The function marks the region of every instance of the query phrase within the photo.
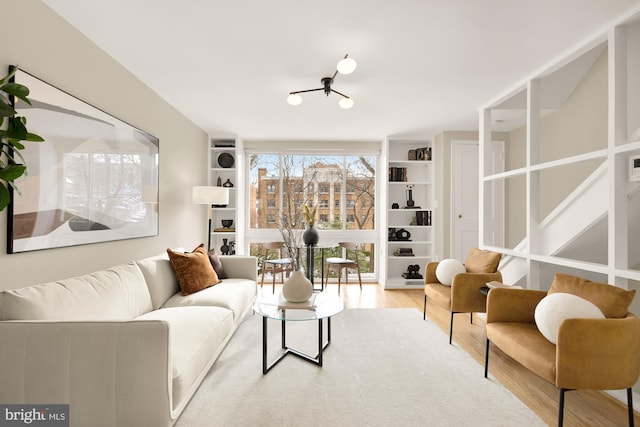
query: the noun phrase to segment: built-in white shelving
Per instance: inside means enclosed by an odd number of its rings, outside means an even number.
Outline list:
[[[208,184],[214,186],[221,186],[229,188],[229,204],[225,206],[214,206],[212,220],[211,245],[219,254],[224,252],[220,249],[226,244],[230,254],[238,251],[236,233],[238,225],[237,209],[238,203],[238,168],[237,141],[233,139],[227,139],[209,138],[208,175]],[[228,227],[223,226],[222,220],[233,220],[232,226]]]
[[[409,272],[409,266],[419,265],[419,273],[423,278],[426,264],[433,259],[434,247],[434,197],[435,193],[434,182],[433,144],[427,140],[411,140],[389,139],[386,143],[387,172],[385,182],[386,197],[382,199],[387,206],[383,207],[386,216],[383,254],[384,262],[383,274],[381,282],[385,289],[404,288],[422,288],[425,280],[421,278],[402,277]]]

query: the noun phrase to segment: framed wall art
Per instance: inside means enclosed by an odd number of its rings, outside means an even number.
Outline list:
[[[14,106],[20,116],[26,117],[29,131],[43,137],[45,142],[28,142],[22,152],[27,168],[27,174],[14,182],[21,193],[12,191],[8,214],[7,253],[15,253],[158,235],[159,222],[158,184],[159,180],[159,139],[138,129],[19,69],[14,80],[30,88],[31,106],[19,100]]]

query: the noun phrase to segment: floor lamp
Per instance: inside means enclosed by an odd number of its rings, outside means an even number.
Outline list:
[[[193,203],[200,204],[204,204],[208,205],[208,236],[207,251],[211,250],[211,229],[213,210],[214,205],[224,207],[229,203],[229,189],[225,187],[209,186],[194,186],[193,188],[192,195]]]

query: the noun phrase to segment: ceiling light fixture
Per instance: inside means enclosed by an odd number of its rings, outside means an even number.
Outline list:
[[[302,103],[302,97],[298,94],[302,93],[318,91],[323,91],[327,96],[332,92],[337,94],[342,97],[339,102],[339,106],[344,109],[349,109],[353,106],[354,102],[350,97],[336,90],[331,87],[337,74],[350,74],[357,68],[357,62],[346,54],[343,59],[338,62],[336,70],[332,77],[325,77],[321,79],[322,87],[319,88],[290,92],[287,98],[287,102],[291,105],[298,105]]]

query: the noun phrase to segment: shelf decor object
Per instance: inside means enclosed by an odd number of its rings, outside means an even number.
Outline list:
[[[213,205],[227,205],[229,202],[229,191],[227,187],[207,186],[194,186],[192,192],[193,203],[200,204],[204,204],[208,205],[208,232],[207,251],[211,250],[211,232],[213,213]]]
[[[218,164],[223,168],[230,168],[234,166],[234,158],[232,154],[226,152],[222,152],[218,157]]]
[[[302,103],[302,97],[298,94],[302,93],[318,91],[323,91],[327,97],[332,92],[342,97],[339,102],[339,106],[344,109],[351,109],[354,103],[350,97],[336,90],[331,87],[337,74],[349,74],[353,72],[357,66],[356,61],[351,58],[350,59],[347,53],[342,60],[338,63],[337,68],[332,77],[323,77],[321,80],[322,87],[317,88],[290,92],[287,98],[288,103],[295,106]]]

